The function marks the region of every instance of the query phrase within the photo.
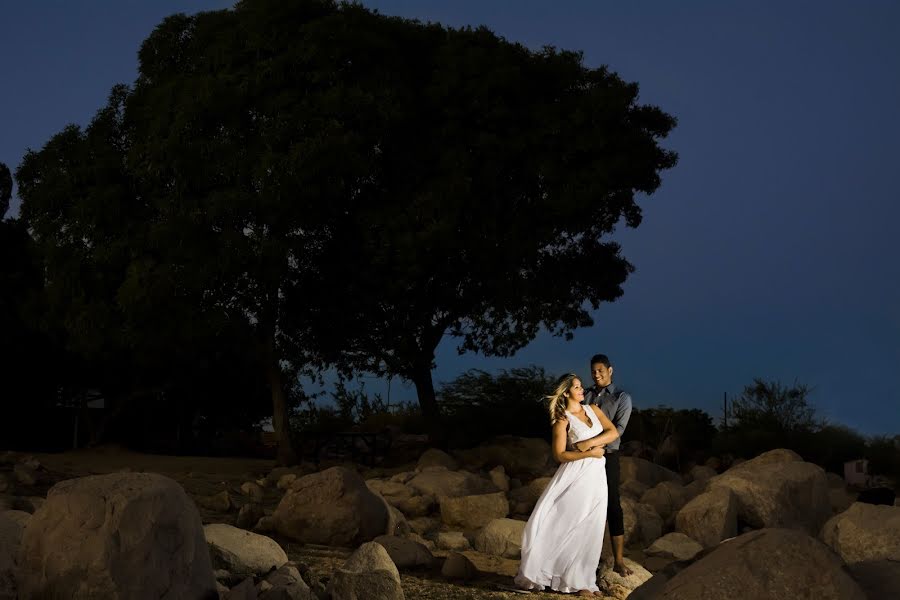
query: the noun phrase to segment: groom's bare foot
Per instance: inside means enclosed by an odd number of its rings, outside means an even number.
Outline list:
[[[633,574],[633,571],[626,566],[624,562],[616,562],[614,565],[613,570],[621,576],[623,577],[627,577]]]

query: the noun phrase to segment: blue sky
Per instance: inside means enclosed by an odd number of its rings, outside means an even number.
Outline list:
[[[497,369],[538,363],[553,374],[573,370],[588,375],[588,356],[603,350],[614,360],[617,381],[632,392],[637,406],[698,407],[719,417],[723,392],[734,396],[755,377],[812,385],[812,401],[823,416],[870,434],[900,432],[900,264],[900,201],[896,178],[900,132],[900,4],[886,0],[777,2],[572,1],[555,3],[526,0],[367,0],[362,3],[383,13],[458,26],[483,24],[508,39],[536,49],[545,44],[582,51],[589,67],[603,64],[641,86],[641,101],[658,105],[678,118],[679,126],[665,144],[679,153],[680,161],[654,196],[641,199],[645,220],[638,229],[617,231],[625,255],[636,267],[621,299],[596,311],[594,328],[577,331],[572,342],[543,335],[510,360],[456,354],[451,339],[439,348],[435,381],[448,381],[467,368]],[[69,122],[85,124],[103,102],[112,84],[134,80],[138,45],[165,15],[230,6],[230,2],[104,0],[11,2],[0,0],[0,160],[15,169],[27,147],[38,148]],[[391,400],[415,398],[411,389],[394,382]],[[383,383],[363,377],[369,391],[384,391]]]

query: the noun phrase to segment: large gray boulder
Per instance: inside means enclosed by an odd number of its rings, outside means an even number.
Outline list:
[[[371,540],[387,531],[390,515],[386,502],[368,488],[362,477],[352,470],[342,467],[334,467],[324,471],[303,476],[292,482],[287,492],[277,506],[273,515],[274,527],[279,534],[300,542],[335,546],[352,547],[362,542]]]
[[[451,471],[436,467],[432,467],[418,474],[405,484],[413,489],[416,493],[426,497],[438,498],[443,497],[454,497],[490,493],[500,491],[495,484],[488,479],[463,471]]]
[[[506,517],[509,513],[509,503],[504,492],[456,497],[441,497],[440,502],[440,509],[442,522],[451,527],[458,527],[465,530],[476,529],[484,526],[495,519]]]
[[[652,506],[634,501],[626,497],[621,497],[621,503],[625,532],[625,545],[637,545],[644,548],[663,535],[664,520],[655,512]]]
[[[673,471],[644,459],[633,457],[622,456],[620,459],[620,478],[622,482],[632,480],[636,480],[650,488],[664,481],[670,481],[682,483],[682,477]]]
[[[871,598],[887,598],[900,592],[900,506],[876,505],[856,502],[849,509],[831,518],[822,528],[820,538],[844,560],[853,576],[857,579]]]
[[[722,541],[737,535],[737,525],[738,503],[736,495],[729,489],[722,487],[701,494],[694,498],[678,511],[675,518],[675,530],[688,536],[696,541],[705,548],[716,546]]]
[[[444,451],[433,448],[429,448],[421,455],[417,463],[416,468],[419,472],[430,467],[440,466],[452,471],[459,468],[458,461]]]
[[[530,514],[541,495],[551,480],[551,477],[541,477],[531,481],[526,485],[513,489],[508,492],[511,513],[525,515]]]
[[[492,520],[475,535],[474,546],[478,551],[495,556],[517,559],[521,557],[521,549],[524,531],[526,523],[520,520],[501,518]]]
[[[800,530],[767,528],[745,534],[722,544],[669,579],[659,573],[629,595],[629,600],[731,600],[739,598],[751,598],[755,600],[866,600],[866,595],[857,583],[844,571],[842,562],[827,546]]]
[[[828,492],[828,485],[824,470],[812,463],[790,460],[775,460],[784,456],[789,458],[791,454],[773,454],[781,451],[772,451],[730,469],[709,481],[707,490],[726,488],[734,493],[738,501],[738,518],[755,528],[798,528],[811,535],[817,535],[822,525],[832,515]]]
[[[161,475],[148,473],[116,473],[63,481],[51,488],[46,501],[30,520],[23,536],[20,549],[18,586],[20,598],[122,599],[145,599],[217,598],[216,586],[207,545],[196,507],[177,482]]]
[[[683,485],[677,482],[671,481],[664,481],[647,490],[640,498],[641,503],[652,506],[656,513],[662,518],[664,523],[670,523],[674,520],[675,514],[679,510],[685,505],[688,500],[688,493]]]
[[[395,565],[399,568],[407,568],[428,567],[432,565],[434,561],[434,557],[429,549],[422,544],[411,539],[403,537],[391,535],[377,536],[374,541],[382,545],[388,553]]]
[[[649,548],[645,549],[644,555],[671,559],[680,561],[692,559],[703,550],[703,546],[685,534],[677,532],[671,532],[653,542]]]
[[[288,557],[280,545],[269,537],[250,532],[227,524],[216,523],[204,526],[204,532],[209,548],[214,568],[226,570],[236,575],[264,575],[272,569],[278,569],[288,561]]]
[[[401,584],[399,572],[384,547],[377,542],[369,542],[361,545],[347,560],[342,567],[335,571],[328,585],[328,592],[332,600],[404,600],[404,595]]]

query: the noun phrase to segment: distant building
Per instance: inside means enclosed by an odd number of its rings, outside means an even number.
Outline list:
[[[858,459],[856,460],[848,461],[844,463],[844,479],[847,484],[860,487],[869,487],[871,483],[871,478],[868,471],[868,459]]]

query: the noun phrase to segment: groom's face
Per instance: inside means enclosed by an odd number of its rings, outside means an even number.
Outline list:
[[[591,365],[591,372],[594,383],[601,388],[608,386],[612,382],[613,366],[608,367],[602,363],[595,363]]]

